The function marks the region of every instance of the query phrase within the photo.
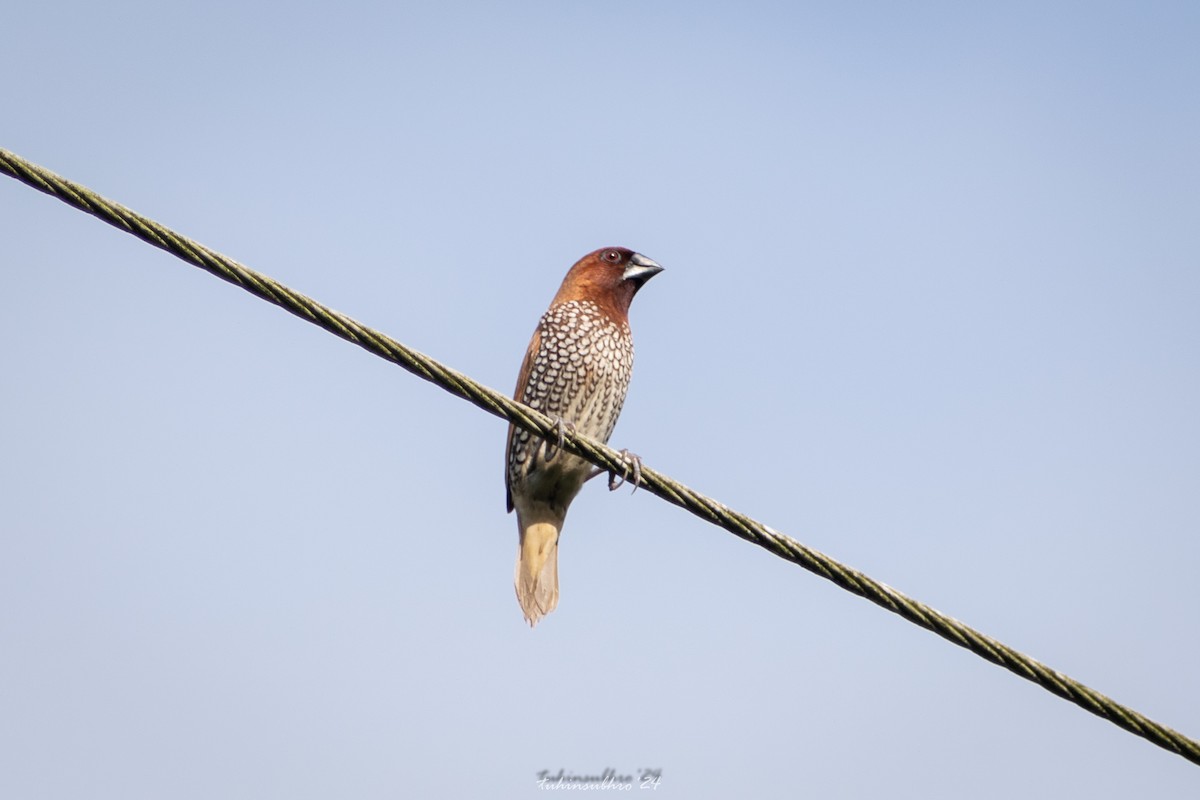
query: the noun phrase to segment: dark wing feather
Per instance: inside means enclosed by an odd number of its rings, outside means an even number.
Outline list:
[[[537,353],[541,346],[541,326],[539,325],[532,337],[521,367],[513,397],[518,402],[522,402]],[[505,480],[507,511],[511,513],[514,509],[511,488],[511,472],[510,467],[515,428],[510,422],[508,433],[505,457]]]

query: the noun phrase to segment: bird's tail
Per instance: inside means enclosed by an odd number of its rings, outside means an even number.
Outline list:
[[[549,522],[536,522],[521,528],[515,579],[515,587],[517,598],[526,619],[532,627],[543,617],[555,609],[558,601],[557,547],[559,528]]]

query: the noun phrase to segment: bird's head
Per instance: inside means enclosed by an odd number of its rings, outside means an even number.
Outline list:
[[[552,305],[573,300],[582,300],[594,302],[616,319],[623,321],[627,319],[628,310],[633,297],[641,286],[664,268],[653,260],[623,247],[605,247],[588,254],[578,261],[569,271]]]

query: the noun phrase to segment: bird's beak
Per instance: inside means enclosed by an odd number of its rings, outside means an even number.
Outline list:
[[[623,273],[623,280],[632,281],[639,287],[655,275],[665,269],[656,262],[638,253],[633,253]]]

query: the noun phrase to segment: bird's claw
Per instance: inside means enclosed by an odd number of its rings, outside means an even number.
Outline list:
[[[631,453],[626,449],[622,449],[620,453],[623,459],[629,465],[623,474],[618,476],[615,471],[609,471],[609,490],[614,491],[627,482],[626,476],[632,473],[633,493],[640,486],[641,480],[642,459],[638,455]]]
[[[574,423],[563,419],[559,417],[556,424],[557,436],[557,444],[553,445],[548,442],[546,443],[544,460],[547,464],[554,459],[563,448],[565,441],[565,432],[569,429],[573,434],[577,431]]]

